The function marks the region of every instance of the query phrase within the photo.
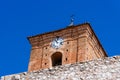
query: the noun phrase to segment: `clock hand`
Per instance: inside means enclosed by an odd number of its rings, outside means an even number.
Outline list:
[[[62,44],[64,43],[60,42],[61,45],[64,45]]]
[[[55,42],[57,42],[58,44],[58,42],[55,38]]]

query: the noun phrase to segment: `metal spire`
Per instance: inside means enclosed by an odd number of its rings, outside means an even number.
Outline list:
[[[73,16],[72,14],[71,19],[69,26],[73,26],[74,24],[74,14]]]

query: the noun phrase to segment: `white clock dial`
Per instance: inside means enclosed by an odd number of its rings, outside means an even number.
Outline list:
[[[63,39],[59,37],[56,38],[52,41],[51,46],[56,49],[60,48],[61,45],[63,45]]]

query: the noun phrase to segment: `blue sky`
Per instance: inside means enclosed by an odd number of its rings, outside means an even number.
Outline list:
[[[42,33],[59,29],[66,27],[70,22],[70,17],[73,13],[75,15],[74,18],[74,23],[76,24],[80,24],[85,22],[89,22],[94,30],[105,50],[109,56],[120,55],[120,4],[120,0],[8,0],[10,1],[4,0],[0,0],[0,76],[22,72],[27,71],[28,61],[29,63],[30,51],[31,47],[26,37]]]

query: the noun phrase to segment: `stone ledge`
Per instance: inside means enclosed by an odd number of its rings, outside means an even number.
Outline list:
[[[83,62],[79,62],[75,64],[70,64],[59,66],[54,67],[52,68],[44,69],[37,71],[27,73],[29,72],[26,72],[5,76],[2,77],[1,80],[120,80],[120,56],[115,56],[113,57],[108,57],[101,59],[94,60]]]

